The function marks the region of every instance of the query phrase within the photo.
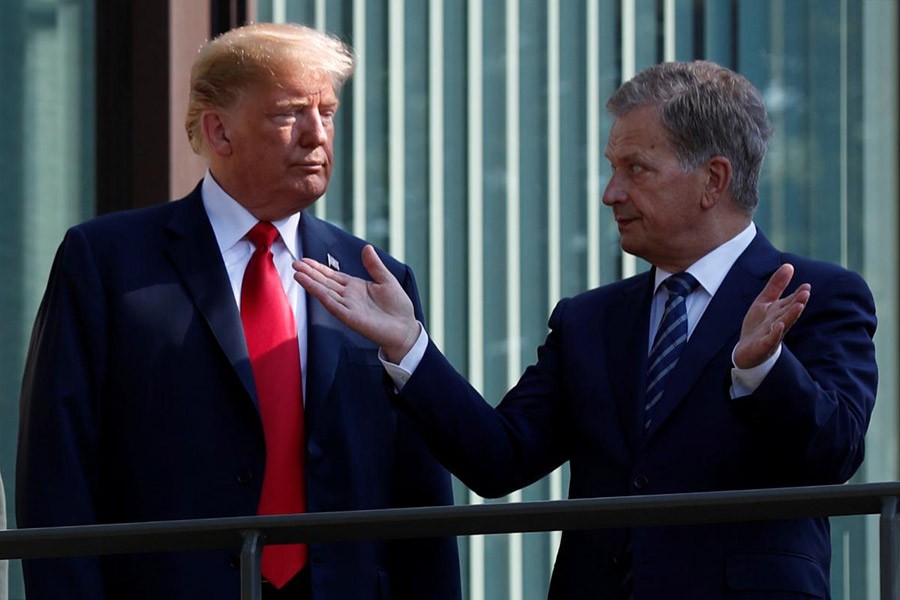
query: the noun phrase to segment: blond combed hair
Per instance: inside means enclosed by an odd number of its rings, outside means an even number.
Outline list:
[[[201,128],[201,118],[204,111],[212,109],[227,110],[234,107],[244,92],[258,86],[276,84],[280,75],[298,72],[309,74],[311,79],[325,76],[330,78],[336,94],[353,73],[354,65],[353,51],[348,45],[332,35],[298,24],[259,23],[233,29],[209,41],[202,46],[191,70],[190,95],[185,123],[185,127],[192,149],[198,154],[204,154],[206,147]]]

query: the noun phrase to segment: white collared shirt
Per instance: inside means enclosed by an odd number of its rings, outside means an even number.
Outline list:
[[[236,305],[240,308],[241,289],[244,273],[255,248],[245,235],[259,222],[246,208],[225,192],[207,169],[201,188],[202,201],[212,227],[230,282]],[[272,223],[280,234],[272,245],[273,259],[289,302],[293,310],[297,327],[301,362],[302,383],[305,398],[307,365],[307,336],[306,297],[300,285],[294,281],[292,262],[302,257],[302,248],[299,237],[300,212]]]
[[[701,285],[686,298],[685,305],[688,321],[688,338],[689,338],[724,279],[739,257],[749,246],[756,234],[755,224],[751,222],[742,232],[705,255],[686,269]],[[732,385],[730,393],[733,398],[748,395],[756,390],[780,356],[781,344],[775,353],[763,363],[750,369],[732,368]],[[662,318],[667,294],[661,287],[662,282],[673,274],[657,267],[655,274],[654,295],[651,307],[648,355]]]
[[[697,289],[686,298],[686,308],[688,320],[688,338],[692,334],[696,326],[727,274],[741,254],[747,249],[756,234],[756,226],[751,222],[742,232],[693,263],[686,271],[695,277],[700,284]],[[655,271],[654,293],[650,315],[650,332],[648,344],[648,355],[663,315],[667,294],[661,287],[662,282],[673,274],[657,267]]]

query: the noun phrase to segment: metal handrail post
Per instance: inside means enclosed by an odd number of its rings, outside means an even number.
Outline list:
[[[897,497],[884,497],[880,521],[880,554],[881,596],[882,600],[900,600],[900,552],[900,519],[898,519],[897,507],[898,501]]]
[[[261,600],[261,570],[262,536],[258,530],[242,531],[243,542],[240,559],[241,571],[241,600]]]

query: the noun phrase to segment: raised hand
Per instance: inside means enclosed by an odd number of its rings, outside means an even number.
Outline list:
[[[791,294],[784,298],[780,297],[790,282],[794,272],[793,265],[783,264],[770,278],[765,287],[747,311],[742,325],[741,336],[734,352],[735,367],[746,369],[760,365],[775,352],[789,329],[798,319],[809,299],[811,288],[809,284],[802,284]]]
[[[409,352],[419,335],[420,326],[415,317],[412,302],[396,279],[385,266],[371,245],[366,245],[362,252],[362,262],[374,281],[367,281],[338,272],[314,260],[305,258],[292,264],[296,271],[294,278],[305,290],[321,302],[328,311],[348,327],[376,343],[389,361],[397,363]]]

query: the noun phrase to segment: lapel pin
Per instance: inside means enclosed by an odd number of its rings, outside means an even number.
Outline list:
[[[331,254],[326,254],[328,267],[336,271],[340,271],[340,265],[338,260],[334,258]]]

